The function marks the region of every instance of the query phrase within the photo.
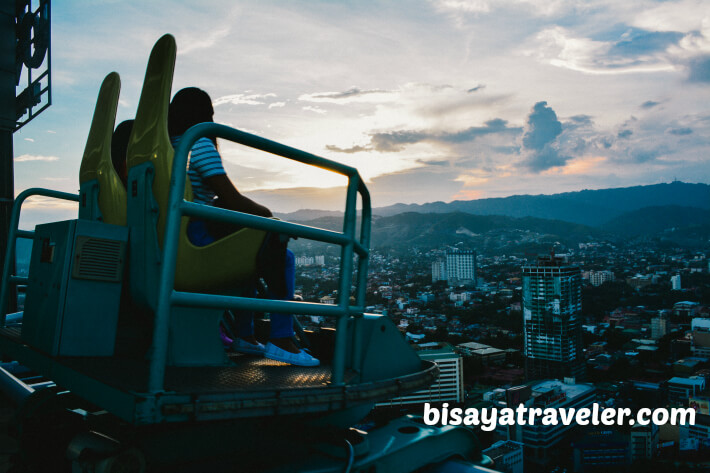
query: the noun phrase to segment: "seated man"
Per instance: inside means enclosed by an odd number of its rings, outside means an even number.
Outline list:
[[[216,144],[216,138],[201,138],[195,142],[190,153],[188,175],[193,189],[193,201],[200,204],[217,206],[232,210],[271,218],[272,214],[268,208],[253,201],[240,193],[226,174]],[[235,351],[254,354],[262,354],[271,359],[301,366],[317,366],[320,361],[294,344],[293,316],[289,314],[271,314],[271,327],[270,340],[265,347],[254,338],[253,317],[242,316],[239,322],[239,333],[231,345]],[[183,89],[176,93],[171,102],[169,110],[169,134],[175,147],[181,136],[191,127],[199,123],[212,122],[214,113],[210,97],[206,92],[194,87]],[[188,237],[194,245],[205,246],[240,229],[233,225],[216,222],[211,222],[192,218],[188,226]],[[277,285],[284,288],[282,296],[286,300],[293,300],[295,269],[293,253],[283,247],[286,252],[283,279]],[[274,251],[279,248],[278,242],[274,246],[272,238],[265,247],[265,251]]]

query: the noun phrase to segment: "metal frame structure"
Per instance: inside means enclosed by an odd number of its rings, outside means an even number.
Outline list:
[[[167,358],[170,308],[174,306],[224,308],[332,316],[337,317],[335,351],[332,368],[332,383],[342,386],[344,378],[349,316],[363,317],[369,250],[371,211],[370,196],[356,169],[247,133],[214,123],[203,123],[190,128],[181,138],[173,159],[161,271],[150,368],[149,392],[155,393],[163,391],[165,369]],[[173,290],[177,255],[178,234],[181,216],[199,217],[329,243],[342,246],[339,279],[338,305],[332,306],[317,304],[182,292]],[[347,197],[342,233],[196,204],[184,200],[188,153],[196,140],[206,136],[215,136],[296,161],[342,174],[348,178]],[[349,301],[353,275],[353,257],[356,252],[358,259],[356,306],[350,306]],[[357,215],[356,202],[358,192],[362,200],[362,213],[360,238],[355,237]],[[358,351],[359,324],[355,324],[355,346]],[[361,354],[354,353],[355,366]]]
[[[100,398],[108,410],[131,423],[179,422],[191,419],[209,420],[248,416],[330,411],[373,402],[430,384],[439,373],[434,363],[424,363],[415,371],[373,378],[372,361],[364,352],[365,337],[372,341],[372,328],[377,325],[377,337],[390,337],[384,323],[379,323],[383,316],[364,313],[371,224],[370,196],[356,169],[253,135],[213,123],[203,123],[193,127],[183,135],[173,158],[164,242],[162,250],[154,328],[144,387],[136,391],[115,386],[100,361],[91,369],[79,360],[52,359],[22,342],[19,328],[6,325],[6,308],[11,288],[28,280],[11,274],[16,238],[32,238],[35,232],[18,230],[21,208],[27,197],[36,195],[78,202],[80,195],[38,188],[27,189],[14,202],[0,297],[0,338],[10,355],[59,383],[69,385],[76,394],[90,400]],[[335,346],[328,385],[292,390],[213,392],[181,392],[166,385],[171,311],[173,307],[227,308],[336,317]],[[339,297],[337,305],[261,299],[180,291],[174,290],[174,283],[180,220],[185,216],[195,216],[342,246],[339,280]],[[193,203],[184,200],[188,153],[195,141],[204,136],[215,136],[299,162],[341,174],[348,178],[346,206],[342,233]],[[359,193],[362,204],[362,218],[357,236],[357,201]],[[354,280],[356,290],[354,305],[349,301]]]
[[[48,44],[39,46],[47,46],[38,64],[33,64],[32,61],[39,61],[33,58],[23,61],[27,72],[27,86],[17,99],[23,94],[27,94],[26,103],[27,108],[22,110],[22,114],[18,116],[14,131],[18,130],[28,123],[35,117],[48,108],[52,103],[51,80],[51,39],[51,0],[41,0],[36,11],[29,11],[25,13],[29,23],[24,29],[34,30],[46,26],[46,32],[40,30],[39,34],[46,35]],[[33,80],[32,75],[32,70],[39,67],[45,62],[46,57],[46,69],[37,77]],[[47,93],[47,102],[35,111],[34,106],[39,104],[41,97]],[[31,40],[29,38],[25,40],[28,48],[33,45],[37,51],[37,38]],[[41,81],[46,78],[47,84],[41,87]],[[29,116],[23,120],[19,120],[26,112]],[[30,1],[25,7],[31,7]],[[27,37],[30,34],[28,30]],[[19,74],[17,78],[19,83]],[[35,35],[39,32],[35,31]]]
[[[77,194],[72,194],[64,192],[41,188],[30,188],[19,194],[15,200],[12,210],[8,235],[8,242],[5,254],[2,276],[2,284],[0,290],[0,328],[4,327],[5,325],[9,294],[19,284],[27,284],[28,278],[11,274],[11,269],[14,265],[16,242],[17,238],[33,239],[34,231],[23,230],[19,230],[19,223],[21,208],[25,200],[31,196],[41,196],[70,201],[79,202],[80,196]]]
[[[159,292],[159,302],[155,320],[149,392],[162,392],[167,353],[167,344],[170,310],[171,306],[226,308],[319,315],[336,317],[336,344],[333,365],[333,384],[343,385],[347,339],[347,316],[363,317],[369,247],[371,210],[369,193],[356,169],[247,133],[214,123],[203,123],[187,131],[181,140],[174,157]],[[193,216],[301,237],[342,246],[338,300],[337,305],[256,299],[174,291],[173,286],[177,252],[177,238],[181,216]],[[212,135],[303,163],[346,175],[349,180],[344,220],[343,233],[251,215],[185,201],[183,197],[189,150],[198,138]],[[16,199],[11,218],[11,225],[2,276],[3,286],[0,295],[0,327],[4,326],[8,296],[13,286],[27,282],[27,278],[10,274],[17,237],[32,239],[34,231],[18,230],[21,206],[28,197],[36,195],[78,202],[79,195],[39,188],[31,188],[21,193]],[[349,304],[354,269],[353,257],[356,253],[358,257],[355,307]],[[356,202],[358,192],[362,200],[362,215],[359,239],[355,237],[357,215]],[[354,340],[359,340],[357,323]],[[355,353],[355,360],[361,358]]]

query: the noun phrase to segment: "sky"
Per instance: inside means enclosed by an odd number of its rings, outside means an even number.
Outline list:
[[[178,48],[173,90],[197,85],[211,94],[217,121],[357,168],[370,190],[373,206],[537,194],[682,181],[710,183],[710,1],[441,0],[369,1],[80,1],[65,0],[52,3],[52,106],[14,135],[15,193],[34,186],[77,192],[79,167],[100,83],[111,70],[121,74],[122,86],[117,122],[134,116],[148,57],[154,41],[167,32],[175,36]],[[280,213],[304,208],[344,210],[344,177],[222,141],[220,147],[228,174],[242,192]],[[22,220],[31,224],[51,216],[76,217],[73,207],[34,199]]]

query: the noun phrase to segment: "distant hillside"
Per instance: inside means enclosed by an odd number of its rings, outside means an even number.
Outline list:
[[[673,205],[667,206],[651,206],[625,213],[613,219],[600,227],[605,230],[622,236],[633,237],[644,235],[652,235],[662,232],[669,233],[681,230],[685,231],[690,227],[697,227],[710,225],[710,210]]]
[[[522,251],[541,248],[546,252],[556,241],[565,245],[575,245],[579,242],[594,240],[606,236],[602,230],[583,225],[566,222],[533,218],[515,218],[503,216],[488,216],[473,215],[460,212],[450,213],[434,213],[426,214],[410,212],[387,217],[374,217],[372,229],[372,247],[405,249],[414,246],[422,248],[439,248],[446,245],[455,245],[461,243],[465,246],[475,247],[481,251],[505,248]],[[342,217],[324,217],[318,219],[302,222],[308,225],[335,230],[342,230]],[[308,244],[297,239],[292,245]]]
[[[378,215],[389,216],[404,212],[435,213],[461,212],[482,215],[500,215],[514,217],[533,217],[557,220],[595,226],[601,225],[624,213],[650,206],[665,206],[672,205],[710,209],[710,186],[706,184],[690,184],[677,181],[673,183],[610,189],[587,190],[549,195],[519,195],[502,198],[493,198],[468,201],[436,202],[425,204],[397,204],[392,206],[376,208],[373,212]]]
[[[275,216],[282,219],[292,221],[302,221],[311,220],[323,217],[333,217],[342,216],[344,212],[336,211],[307,209],[306,209],[302,209],[297,211],[289,213],[275,213]]]

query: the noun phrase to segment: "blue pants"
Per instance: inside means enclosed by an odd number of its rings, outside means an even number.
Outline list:
[[[270,338],[289,338],[294,336],[293,322],[293,318],[292,314],[273,313],[270,316]],[[287,248],[285,262],[285,278],[287,295],[285,300],[293,300],[295,287],[295,258],[294,253]],[[238,337],[243,338],[254,335],[253,313],[246,314],[242,313],[237,315],[238,323]],[[272,294],[268,294],[269,298],[273,298]]]
[[[270,338],[289,338],[294,336],[293,323],[293,316],[289,314],[274,313],[270,315]],[[192,243],[198,246],[205,246],[217,240],[209,232],[205,222],[200,220],[191,220],[188,226],[187,231],[188,237]],[[286,300],[293,300],[295,287],[295,258],[294,253],[288,249],[286,251],[285,266]],[[254,335],[253,313],[241,313],[237,315],[238,335],[241,339]],[[274,298],[273,294],[268,294],[268,298]]]

